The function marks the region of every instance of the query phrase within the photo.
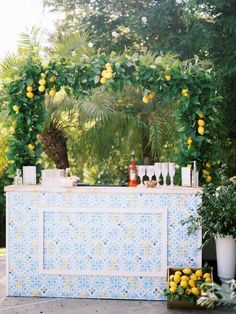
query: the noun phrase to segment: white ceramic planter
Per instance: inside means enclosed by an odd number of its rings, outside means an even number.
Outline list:
[[[234,278],[235,276],[236,264],[236,241],[231,236],[227,236],[223,237],[217,236],[219,237],[215,237],[217,262],[218,275],[222,283],[223,284],[224,284],[229,280]]]

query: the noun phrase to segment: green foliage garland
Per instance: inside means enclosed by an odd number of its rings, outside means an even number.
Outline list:
[[[88,97],[97,89],[118,92],[122,90],[124,86],[130,85],[142,90],[144,107],[158,99],[165,103],[177,102],[178,106],[175,115],[177,116],[181,135],[180,152],[177,159],[180,164],[184,164],[196,159],[202,168],[207,162],[208,168],[203,175],[210,183],[212,176],[210,172],[211,163],[215,158],[216,129],[219,124],[216,107],[219,97],[216,93],[214,78],[208,65],[201,64],[198,59],[186,62],[181,62],[177,59],[169,56],[165,57],[159,56],[152,63],[145,62],[145,58],[136,54],[132,56],[124,55],[120,56],[102,54],[89,57],[82,57],[77,64],[65,59],[51,61],[44,69],[40,60],[29,58],[27,63],[19,69],[19,76],[8,85],[9,101],[9,115],[14,117],[15,125],[15,132],[10,141],[10,150],[8,156],[12,163],[9,171],[11,175],[16,168],[20,168],[24,165],[36,165],[42,152],[38,136],[43,129],[44,115],[42,104],[46,92],[52,97],[63,87],[68,94],[73,93],[77,98]],[[199,131],[198,121],[201,116],[204,124]]]

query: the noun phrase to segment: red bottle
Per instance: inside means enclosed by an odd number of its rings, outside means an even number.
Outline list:
[[[137,185],[137,179],[138,175],[137,171],[137,167],[135,163],[135,159],[134,152],[132,152],[131,157],[131,163],[128,168],[128,186],[131,187],[136,187]]]

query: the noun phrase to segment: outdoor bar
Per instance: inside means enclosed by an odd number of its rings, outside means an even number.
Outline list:
[[[29,185],[15,186],[5,186],[7,205],[7,292],[8,296],[24,296],[86,298],[129,299],[150,300],[164,300],[163,289],[168,286],[167,277],[167,267],[201,267],[202,259],[200,247],[202,239],[201,230],[189,237],[186,227],[181,225],[180,221],[196,213],[197,207],[201,201],[200,188],[173,186],[161,187],[149,189],[144,187],[133,188],[129,187],[54,187],[39,185]]]

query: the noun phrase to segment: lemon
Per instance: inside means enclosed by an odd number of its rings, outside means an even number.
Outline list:
[[[179,274],[178,274],[174,276],[174,279],[173,279],[176,284],[178,284],[181,280],[181,278]]]
[[[106,78],[105,77],[101,77],[100,82],[101,84],[105,84],[106,82]]]
[[[174,277],[173,273],[172,275],[169,276],[169,280],[172,281]]]
[[[112,66],[112,64],[110,63],[106,63],[105,66],[105,68],[111,68]]]
[[[142,101],[146,104],[150,103],[149,102],[149,100],[148,96],[143,96]]]
[[[35,147],[33,144],[28,144],[27,146],[30,151],[33,151]]]
[[[12,107],[15,112],[18,113],[19,113],[19,106],[15,105]]]
[[[49,94],[51,97],[55,96],[56,92],[56,90],[57,89],[54,88],[50,89]]]
[[[156,94],[155,92],[149,92],[147,96],[151,101],[153,98],[155,98]]]
[[[187,89],[182,89],[181,93],[183,97],[184,96],[188,96],[189,94],[189,90]]]
[[[32,99],[34,96],[35,95],[31,92],[27,92],[26,95],[29,99]]]
[[[199,113],[201,114],[198,114],[198,117],[202,119],[202,117],[203,119],[205,115],[203,113]]]
[[[189,281],[189,277],[185,275],[181,276],[181,281]]]
[[[211,168],[211,164],[208,162],[207,161],[206,166],[207,168]]]
[[[180,271],[175,271],[175,275],[180,275],[181,277],[182,273],[181,271]]]
[[[172,77],[170,76],[172,75],[165,75],[165,77],[166,81],[170,81]]]
[[[211,277],[210,273],[205,273],[203,276],[204,280],[206,278],[210,278]]]
[[[187,142],[188,145],[191,145],[193,141],[192,137],[188,137]]]
[[[195,281],[198,280],[198,276],[195,274],[191,274],[190,276],[190,280],[191,279]]]
[[[205,278],[205,282],[207,283],[211,283],[212,281],[210,277],[206,277],[208,278]]]
[[[201,293],[200,292],[198,288],[197,287],[193,287],[191,290],[191,293],[197,296]]]
[[[169,284],[170,287],[177,287],[177,284],[173,281],[172,280]]]
[[[202,173],[206,175],[210,175],[210,172],[208,170],[204,169],[203,168]]]
[[[212,181],[212,178],[209,174],[206,178],[206,182],[209,183]]]
[[[180,285],[181,287],[186,288],[188,286],[188,282],[184,280],[181,280]]]
[[[182,272],[186,275],[190,275],[192,272],[190,268],[185,268],[185,270],[184,268]]]
[[[205,130],[203,126],[199,126],[198,128],[198,132],[201,136],[202,135],[205,133]]]
[[[46,88],[45,87],[44,85],[40,85],[38,88],[38,89],[40,92],[44,92]]]
[[[54,75],[49,78],[49,82],[52,83],[56,81],[56,77]]]
[[[170,287],[170,289],[169,289],[171,293],[175,293],[176,291],[176,287]]]
[[[191,278],[188,282],[188,284],[191,288],[195,287],[195,281],[192,279]]]
[[[205,121],[203,119],[199,119],[197,122],[199,127],[200,125],[201,127],[205,126]]]
[[[45,73],[41,73],[40,75],[42,79],[45,79],[46,78],[46,74]]]
[[[42,86],[46,85],[46,80],[42,78],[43,79],[41,79],[38,81],[39,85],[44,85]]]
[[[203,274],[201,269],[198,270],[197,269],[195,273],[198,278],[201,278]]]
[[[107,71],[106,70],[102,71],[102,76],[108,79],[112,78],[113,75],[111,71]]]
[[[28,92],[32,92],[33,91],[33,87],[30,85],[28,85],[26,89]]]

